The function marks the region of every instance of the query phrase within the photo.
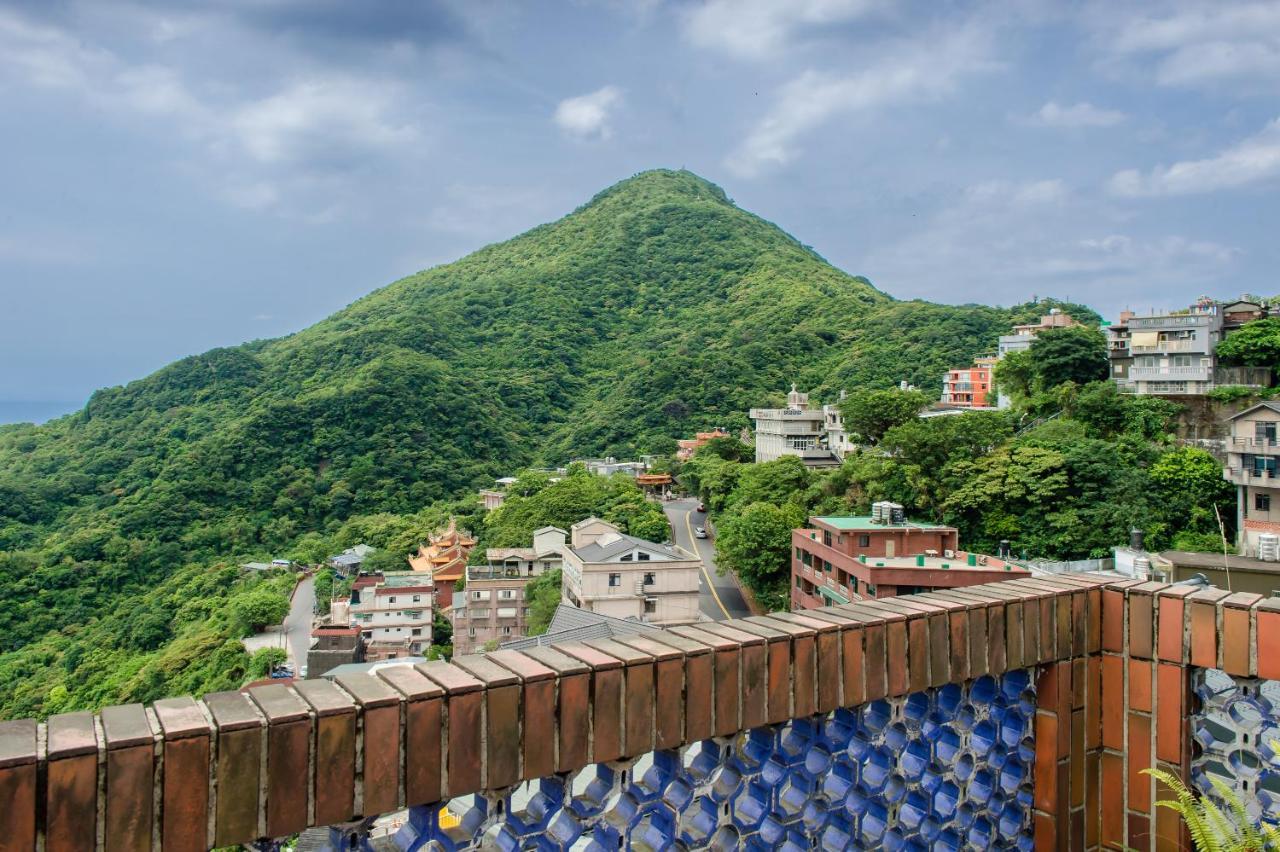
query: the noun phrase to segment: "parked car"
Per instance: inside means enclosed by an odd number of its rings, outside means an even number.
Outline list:
[[[705,513],[706,509],[705,504],[701,502],[699,502],[696,507],[696,511],[700,513]]]
[[[704,539],[708,538],[708,534],[704,528],[700,526],[696,526],[694,530],[694,534],[696,538]]]

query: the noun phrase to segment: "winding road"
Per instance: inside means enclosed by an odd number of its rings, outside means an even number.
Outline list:
[[[301,677],[301,668],[306,665],[307,655],[310,644],[312,623],[316,602],[313,576],[308,575],[299,582],[292,597],[290,609],[283,623],[286,652],[297,676]]]
[[[745,617],[752,614],[733,578],[719,575],[716,568],[714,542],[710,539],[696,539],[692,530],[697,526],[705,526],[706,520],[705,515],[696,511],[697,501],[693,499],[666,502],[664,509],[672,528],[674,544],[697,555],[704,561],[700,585],[699,606],[703,614],[714,620]]]

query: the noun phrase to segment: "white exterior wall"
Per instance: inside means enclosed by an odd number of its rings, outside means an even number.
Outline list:
[[[698,619],[698,598],[701,561],[697,559],[674,561],[637,561],[583,564],[571,551],[566,557],[564,565],[564,584],[566,596],[584,609],[613,616],[640,618],[652,623],[667,624],[690,623]],[[645,600],[651,600],[654,612],[645,613]],[[645,574],[653,574],[653,583],[644,584]],[[610,585],[611,575],[618,575],[616,585]]]

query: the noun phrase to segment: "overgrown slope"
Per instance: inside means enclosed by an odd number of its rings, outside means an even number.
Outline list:
[[[306,533],[331,532],[348,517],[379,512],[410,513],[533,463],[559,463],[577,455],[668,451],[676,437],[713,424],[744,426],[747,407],[777,399],[791,381],[821,392],[907,380],[933,390],[943,370],[993,348],[996,335],[1040,306],[1008,310],[896,302],[865,281],[836,269],[777,226],[735,207],[719,188],[687,172],[654,171],[618,183],[563,219],[387,286],[301,333],[186,358],[128,386],[98,391],[83,411],[41,427],[0,427],[0,627],[0,670],[20,679],[32,643],[111,613],[114,635],[128,635],[132,599],[152,590],[184,566],[280,554]]]

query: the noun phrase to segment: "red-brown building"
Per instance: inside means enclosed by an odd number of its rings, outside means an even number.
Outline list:
[[[982,408],[989,407],[988,399],[992,385],[992,373],[996,358],[977,358],[973,366],[963,369],[950,370],[944,375],[941,402],[944,405],[973,408]]]
[[[792,530],[792,609],[808,609],[865,599],[887,597],[1031,576],[1028,570],[992,556],[960,551],[956,528],[911,522],[901,516],[900,507],[880,503],[874,516],[812,517],[808,528]]]

